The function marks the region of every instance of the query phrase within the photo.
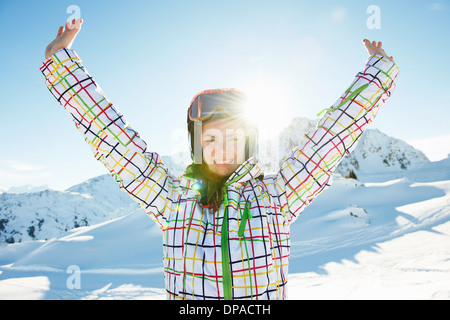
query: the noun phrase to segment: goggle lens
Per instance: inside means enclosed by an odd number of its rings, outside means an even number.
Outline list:
[[[194,99],[190,106],[189,113],[191,120],[200,120],[211,114],[220,114],[222,113],[235,114],[244,112],[246,103],[246,98],[244,94],[238,91],[232,91],[212,92],[204,93],[197,95]]]

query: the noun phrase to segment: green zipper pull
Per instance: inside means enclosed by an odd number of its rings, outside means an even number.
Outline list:
[[[244,233],[246,224],[247,224],[247,220],[251,220],[252,218],[249,207],[250,205],[249,201],[248,203],[247,201],[245,205],[244,213],[242,216],[241,221],[239,226],[238,235],[240,238],[244,237]]]

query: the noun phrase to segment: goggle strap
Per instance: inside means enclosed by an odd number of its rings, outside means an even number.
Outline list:
[[[202,138],[202,122],[200,121],[194,121],[194,149],[193,151],[194,155],[194,159],[193,159],[195,164],[201,164],[203,159]]]
[[[200,95],[198,98],[198,114],[197,112],[198,118],[201,118],[202,114],[202,100]]]

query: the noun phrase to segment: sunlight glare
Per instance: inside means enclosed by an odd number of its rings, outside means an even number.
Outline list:
[[[286,89],[282,85],[271,83],[272,84],[265,83],[246,87],[245,91],[248,97],[247,117],[256,124],[258,125],[260,137],[266,138],[272,137],[280,132],[290,121],[287,117],[289,117],[288,108],[288,94]]]

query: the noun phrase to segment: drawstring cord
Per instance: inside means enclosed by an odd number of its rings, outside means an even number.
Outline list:
[[[240,238],[244,237],[244,233],[247,222],[247,221],[252,219],[252,216],[250,212],[250,202],[248,201],[246,201],[243,216],[242,214],[240,224],[239,226],[238,235]],[[240,211],[240,206],[239,209]]]

